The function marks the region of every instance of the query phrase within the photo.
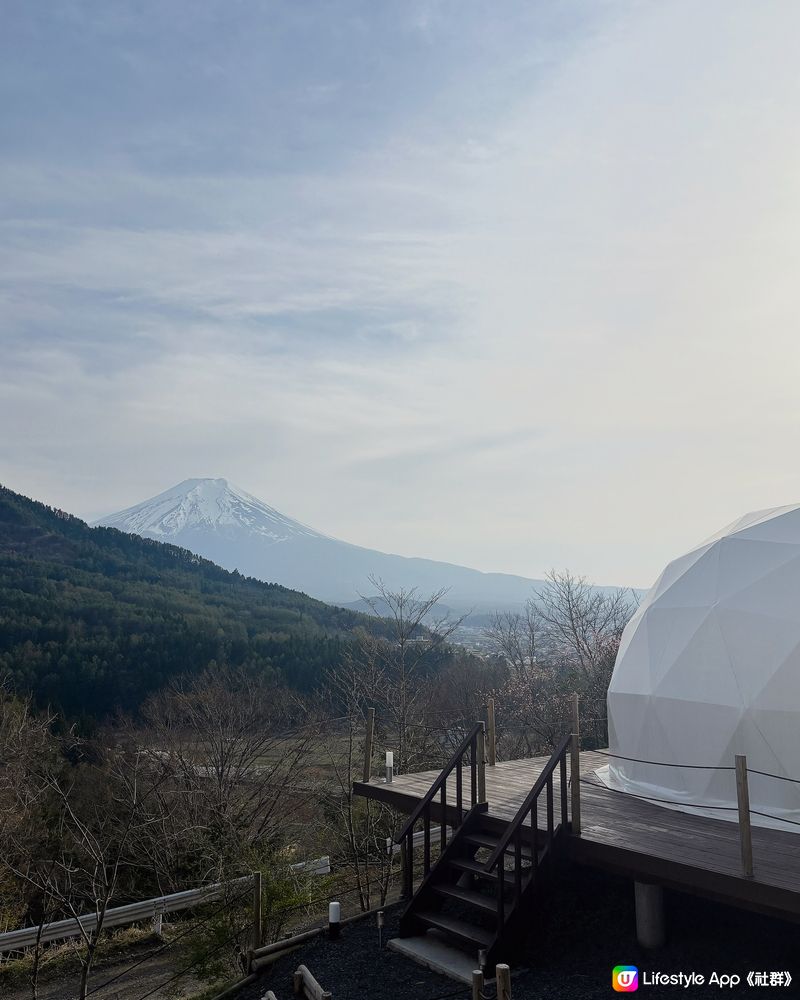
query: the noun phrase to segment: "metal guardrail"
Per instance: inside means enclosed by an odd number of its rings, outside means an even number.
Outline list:
[[[251,877],[246,876],[226,883],[220,883],[141,901],[123,906],[106,909],[103,921],[103,928],[113,928],[153,918],[161,914],[180,911],[220,897],[227,888],[252,881]],[[46,924],[42,928],[39,936],[39,927],[30,927],[0,934],[0,952],[16,951],[35,946],[37,939],[43,944],[80,935],[82,931],[91,932],[97,928],[98,916],[95,912]]]
[[[392,837],[386,838],[386,848],[387,854],[395,855],[401,852],[403,845],[396,843]],[[413,834],[413,844],[415,848],[424,844],[425,830],[419,830]],[[436,836],[441,836],[441,826],[431,826],[430,831],[430,836],[435,839]],[[446,831],[452,834],[452,829],[446,826]]]
[[[103,929],[118,927],[152,919],[164,914],[182,911],[219,898],[226,891],[239,885],[243,886],[252,884],[252,876],[245,876],[233,880],[153,898],[122,906],[106,909],[103,921]],[[82,931],[90,932],[96,929],[98,920],[96,912],[44,924],[40,935],[38,926],[23,928],[0,934],[0,953],[23,950],[35,946],[38,938],[40,945],[81,935]],[[329,874],[331,869],[329,856],[291,865],[290,870],[295,873],[313,876]]]
[[[314,876],[319,875],[326,875],[331,873],[331,860],[329,856],[325,856],[308,861],[297,863],[290,866],[290,870],[294,873]]]

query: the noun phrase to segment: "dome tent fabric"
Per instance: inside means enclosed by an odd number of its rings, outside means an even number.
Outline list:
[[[610,764],[597,773],[610,788],[666,801],[678,808],[722,819],[736,820],[735,754],[747,754],[752,823],[800,832],[800,784],[752,773],[756,770],[800,782],[800,504],[750,513],[667,566],[624,631],[608,694],[609,738]]]

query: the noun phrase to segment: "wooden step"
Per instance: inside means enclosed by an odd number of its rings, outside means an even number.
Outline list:
[[[488,948],[495,937],[492,932],[483,928],[474,926],[461,920],[446,914],[423,910],[414,913],[414,917],[425,925],[444,931],[453,937],[465,943],[475,945],[481,948]]]
[[[440,883],[432,886],[434,892],[446,898],[451,898],[485,912],[496,915],[497,911],[497,902],[495,898],[460,886],[446,883]],[[510,903],[505,903],[505,910],[507,916],[511,908]]]
[[[468,843],[491,850],[495,849],[499,843],[500,838],[490,834],[481,831],[475,830],[463,834],[460,839]]]
[[[500,866],[495,867],[490,873],[486,871],[482,862],[467,858],[452,858],[447,863],[449,867],[461,871],[467,872],[475,876],[496,882],[499,877]],[[507,884],[513,887],[515,881],[514,872],[504,870],[505,879]]]
[[[493,851],[498,845],[500,841],[499,837],[479,831],[471,831],[461,836],[463,841],[473,845]],[[527,860],[531,860],[532,856],[529,846],[523,845],[521,851],[521,857]],[[505,852],[513,854],[514,850],[514,843],[510,842]],[[540,857],[542,852],[540,849]]]

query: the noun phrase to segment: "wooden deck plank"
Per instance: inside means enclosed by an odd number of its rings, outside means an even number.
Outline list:
[[[737,823],[685,813],[606,788],[594,772],[609,761],[605,753],[581,753],[581,789],[582,835],[568,837],[567,854],[573,861],[608,868],[637,877],[648,877],[688,892],[697,892],[753,908],[800,917],[800,834],[754,826],[752,831],[755,868],[753,879],[742,876]],[[511,821],[548,759],[536,758],[501,762],[486,768],[486,787],[490,818]],[[409,813],[441,773],[436,769],[412,774],[395,776],[392,785],[377,781],[356,784],[357,793],[384,800]],[[558,823],[560,815],[560,775],[554,774],[554,815]],[[463,772],[463,801],[468,805],[471,792],[469,768]],[[546,825],[546,799],[540,796],[538,820],[541,829]],[[451,807],[455,799],[455,776],[448,782],[447,800]]]

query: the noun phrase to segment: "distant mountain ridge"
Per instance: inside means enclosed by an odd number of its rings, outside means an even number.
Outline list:
[[[232,571],[297,589],[329,603],[351,606],[363,595],[372,595],[370,576],[380,577],[390,589],[417,587],[423,595],[447,587],[446,605],[458,613],[471,608],[479,612],[519,608],[545,581],[502,573],[486,573],[462,566],[421,558],[411,558],[385,553],[352,544],[325,535],[280,512],[225,479],[189,479],[148,500],[94,523],[180,545]]]

